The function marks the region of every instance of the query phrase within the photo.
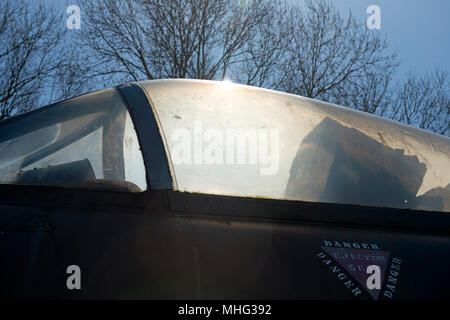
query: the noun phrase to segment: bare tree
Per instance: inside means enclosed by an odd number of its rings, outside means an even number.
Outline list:
[[[0,3],[0,41],[3,45],[0,49],[0,64],[1,68],[0,79],[0,120],[37,106],[43,94],[48,79],[59,66],[59,57],[54,53],[62,37],[63,29],[57,25],[61,22],[59,17],[44,7],[42,3],[34,3],[31,7],[30,3],[5,0]]]
[[[386,117],[449,136],[449,81],[446,71],[437,71],[419,76],[411,71],[404,83],[394,86],[392,79],[398,65],[396,53],[390,50],[383,34],[366,28],[365,23],[354,18],[350,13],[344,17],[328,0],[307,0],[305,7],[279,0],[120,0],[86,0],[82,5],[82,29],[68,33],[60,16],[41,3],[30,6],[28,2],[16,2],[5,0],[0,3],[0,39],[3,45],[0,49],[0,119],[25,111],[35,106],[124,82],[163,78],[232,79],[237,82],[284,91],[330,102]]]
[[[109,0],[100,0],[87,2],[84,7],[86,15],[83,31],[80,35],[80,43],[91,50],[91,61],[97,76],[117,76],[121,79],[138,80],[173,77],[180,78],[223,79],[230,68],[244,59],[246,43],[268,11],[269,1],[249,1],[245,7],[232,0],[124,0],[120,2]]]
[[[364,69],[343,84],[332,89],[327,95],[328,101],[357,110],[389,118],[392,114],[391,110],[393,101],[393,97],[394,91],[392,87],[393,68],[385,68],[382,66],[381,70],[369,68],[369,70]]]
[[[285,18],[289,16],[290,6],[284,1],[280,1],[274,0],[269,2],[265,8],[265,14],[261,16],[258,24],[253,30],[251,35],[245,43],[243,59],[235,67],[233,71],[233,79],[245,84],[274,89],[278,89],[285,74],[281,67],[286,64],[288,59],[290,59],[287,49],[292,38],[293,31],[291,23],[287,23]]]
[[[397,65],[395,53],[388,53],[388,45],[384,37],[379,33],[368,30],[363,23],[359,23],[349,12],[348,18],[343,17],[329,1],[321,0],[307,0],[305,9],[295,5],[290,8],[290,14],[286,19],[292,26],[292,38],[287,49],[290,57],[281,67],[286,74],[280,87],[285,91],[309,97],[342,104],[350,103],[350,107],[361,108],[360,101],[353,101],[347,93],[362,87],[375,90],[363,99],[367,104],[362,107],[364,111],[375,112],[382,99],[390,80],[390,75]],[[379,85],[380,79],[383,84],[380,89]]]
[[[443,135],[450,136],[450,81],[447,71],[437,69],[432,72],[428,72],[423,75],[418,75],[413,71],[409,72],[404,83],[400,84],[396,91],[392,107],[392,113],[390,117],[395,120]]]
[[[88,55],[84,52],[83,48],[77,45],[75,35],[71,34],[79,31],[71,31],[65,33],[64,39],[61,42],[55,53],[59,58],[58,66],[46,81],[48,88],[47,92],[48,100],[46,103],[50,103],[70,98],[91,91],[105,88],[108,84],[93,78]]]

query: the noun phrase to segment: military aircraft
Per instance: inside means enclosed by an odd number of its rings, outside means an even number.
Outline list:
[[[221,81],[167,79],[131,83],[65,100],[0,122],[0,294],[1,298],[80,299],[372,299],[377,300],[450,298],[450,139],[362,112],[291,94]]]

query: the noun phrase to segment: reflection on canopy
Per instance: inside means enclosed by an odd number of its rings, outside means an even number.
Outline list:
[[[0,123],[0,184],[12,184],[66,187],[86,189],[137,192],[146,189],[145,170],[134,127],[124,101],[117,89],[109,89],[88,94],[54,104]]]
[[[146,91],[159,122],[171,167],[175,189],[181,191],[253,197],[353,204],[450,212],[450,139],[364,113],[314,100],[280,92],[235,84],[224,85],[220,82],[189,80],[160,80],[143,82],[139,85]],[[279,131],[279,170],[275,175],[267,176],[261,175],[256,165],[198,164],[179,164],[171,158],[177,147],[171,135],[181,128],[192,130],[196,121],[201,121],[205,130],[211,128],[216,130],[239,129],[249,130],[274,129]]]
[[[357,129],[344,126],[327,116],[303,140],[290,168],[290,175],[285,194],[287,198],[312,201],[339,203],[354,203],[386,207],[402,207],[406,205],[411,208],[425,208],[440,211],[444,211],[444,200],[449,197],[450,185],[445,188],[434,188],[422,196],[416,197],[427,169],[425,164],[420,162],[416,156],[409,156],[404,154],[404,150],[389,148],[371,138]]]

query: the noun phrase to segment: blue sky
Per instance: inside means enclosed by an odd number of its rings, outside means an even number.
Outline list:
[[[402,62],[398,72],[403,75],[409,68],[415,68],[417,72],[423,72],[439,66],[448,70],[450,66],[450,0],[335,0],[334,3],[336,7],[344,12],[350,9],[355,17],[366,19],[367,15],[366,10],[369,5],[379,5],[381,13],[381,30],[372,30],[375,32],[385,32],[390,45],[397,48],[398,55]]]
[[[388,42],[392,48],[397,48],[398,55],[401,60],[401,64],[398,70],[397,79],[402,77],[410,69],[414,69],[419,73],[439,67],[449,70],[450,64],[450,0],[333,0],[334,5],[345,14],[350,9],[355,17],[364,22],[368,16],[366,10],[369,5],[379,5],[381,12],[381,30],[373,30],[373,32],[386,32]],[[60,7],[63,11],[68,4],[79,4],[82,8],[82,0],[43,0]],[[305,0],[288,0],[294,3],[302,4]]]

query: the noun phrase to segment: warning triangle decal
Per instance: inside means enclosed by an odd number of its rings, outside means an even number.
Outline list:
[[[357,249],[330,247],[323,246],[322,249],[325,251],[355,279],[360,285],[366,289],[373,299],[377,300],[379,296],[382,287],[386,269],[388,264],[389,255],[388,251]],[[377,277],[376,273],[373,269],[377,267],[373,267],[368,271],[372,270],[371,272],[367,273],[368,266],[379,266],[379,277],[380,289],[374,288],[369,288],[367,282],[368,278],[372,276],[372,278]]]

